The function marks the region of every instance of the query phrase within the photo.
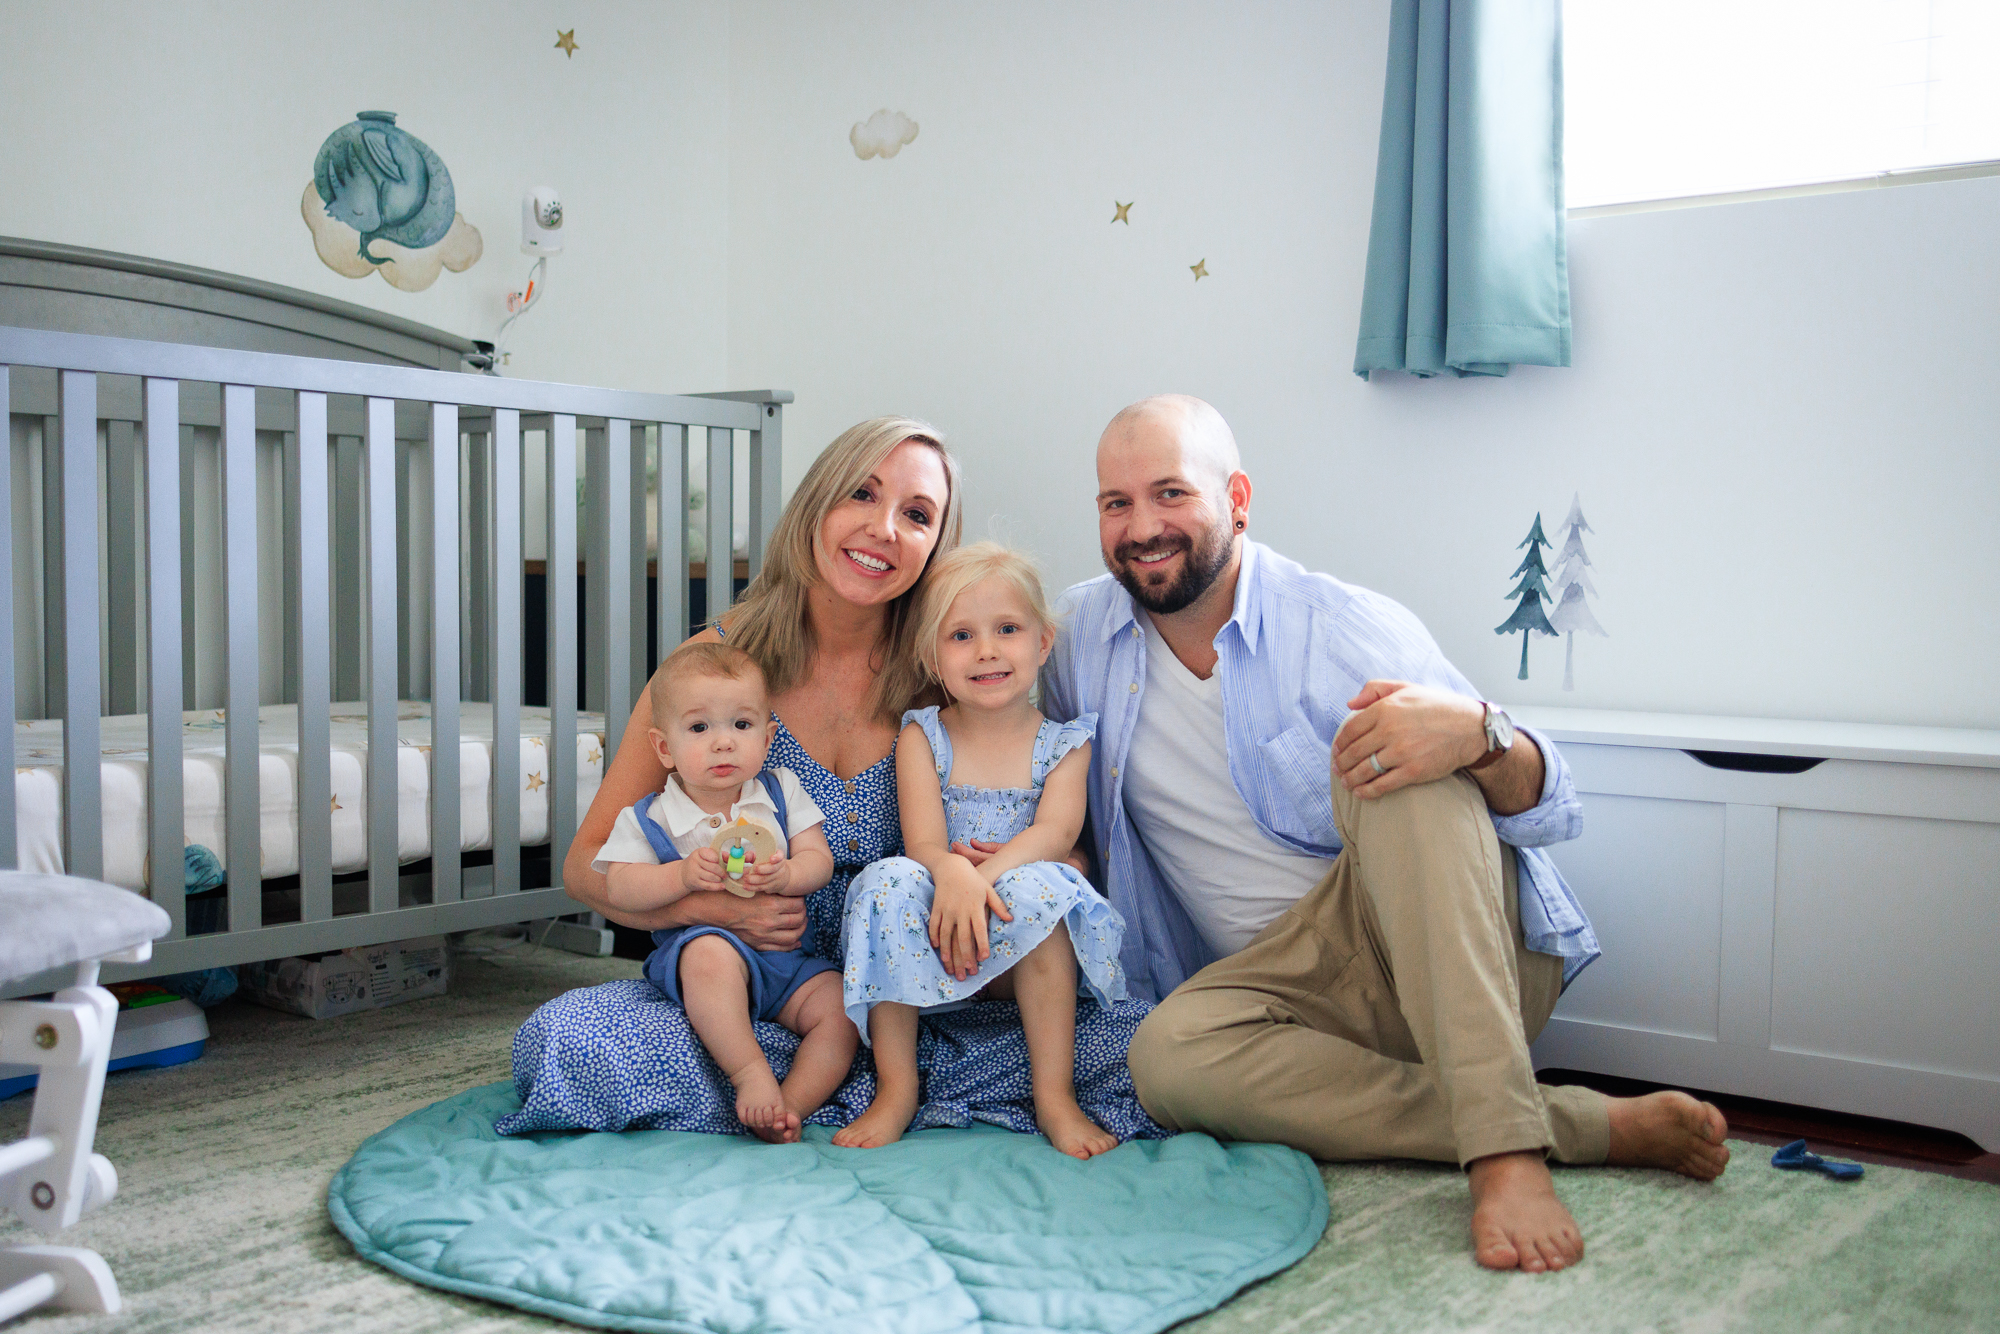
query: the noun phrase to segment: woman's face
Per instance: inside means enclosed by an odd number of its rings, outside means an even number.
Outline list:
[[[936,448],[913,439],[899,444],[857,489],[827,513],[818,532],[817,568],[827,587],[844,600],[860,606],[884,605],[907,591],[916,583],[937,541],[947,499],[947,475]]]

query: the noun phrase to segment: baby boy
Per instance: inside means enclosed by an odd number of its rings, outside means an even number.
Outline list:
[[[763,768],[775,727],[763,673],[742,650],[718,643],[689,643],[669,655],[652,682],[650,743],[670,774],[664,789],[623,811],[592,867],[606,874],[610,904],[635,913],[656,910],[697,892],[767,893],[802,897],[827,884],[834,869],[820,811],[791,770]],[[839,965],[799,950],[759,951],[721,927],[698,926],[653,932],[656,948],[644,965],[647,978],[686,1010],[690,1025],[735,1087],[737,1118],[755,1134],[777,1144],[798,1140],[802,1123],[844,1082],[857,1050],[860,1034],[844,1013]],[[751,1017],[779,1023],[803,1039],[781,1088],[753,1033]],[[725,828],[743,828],[760,825],[774,852],[762,857],[745,847],[761,841],[753,830],[713,846]]]

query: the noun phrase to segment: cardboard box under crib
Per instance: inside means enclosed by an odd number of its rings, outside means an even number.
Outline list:
[[[445,994],[449,978],[449,951],[445,935],[433,936],[316,955],[246,964],[239,969],[240,993],[261,1004],[318,1019],[374,1009],[406,1001]]]

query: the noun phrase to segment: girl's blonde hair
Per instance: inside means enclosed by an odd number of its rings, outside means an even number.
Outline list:
[[[715,621],[726,626],[728,642],[748,652],[762,668],[770,693],[779,695],[803,679],[817,650],[806,595],[822,581],[818,565],[820,529],[827,515],[860,488],[900,444],[913,441],[935,450],[947,477],[947,493],[935,526],[937,536],[926,569],[913,586],[888,606],[881,660],[870,700],[879,715],[895,716],[926,693],[926,674],[918,659],[914,609],[932,569],[958,546],[962,525],[960,465],[944,447],[942,434],[921,420],[889,415],[860,423],[841,434],[814,460],[771,534],[760,572],[734,606]]]
[[[952,604],[965,590],[990,577],[1000,577],[1019,593],[1042,630],[1055,626],[1036,567],[1026,555],[988,540],[955,549],[946,555],[933,559],[925,583],[914,630],[921,665],[930,682],[942,684],[937,640]]]

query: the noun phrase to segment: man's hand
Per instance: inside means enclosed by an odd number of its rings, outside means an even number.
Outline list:
[[[1361,798],[1375,798],[1411,785],[1440,779],[1482,758],[1487,749],[1481,702],[1451,691],[1392,680],[1370,680],[1347,706],[1354,711],[1335,736],[1334,768],[1344,786]]]
[[[701,848],[684,858],[683,882],[690,890],[707,891],[722,891],[726,885],[726,878],[719,855],[713,848]]]
[[[731,931],[753,949],[764,952],[781,952],[798,948],[807,924],[805,898],[764,894],[746,899],[727,894],[720,894],[705,902],[705,923]]]

